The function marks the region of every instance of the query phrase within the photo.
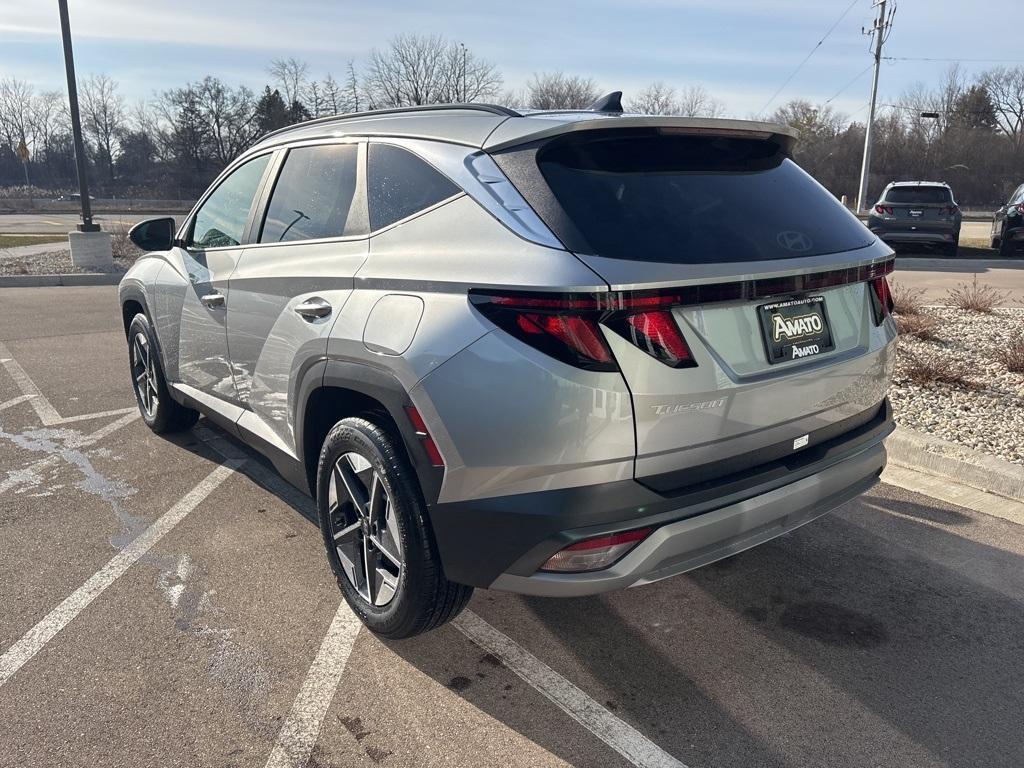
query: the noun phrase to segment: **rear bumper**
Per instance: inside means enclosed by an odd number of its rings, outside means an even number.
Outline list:
[[[873,228],[872,232],[886,243],[922,243],[945,244],[959,241],[959,230],[935,229],[926,231],[916,230],[912,231],[906,230],[889,230],[882,228]]]
[[[632,480],[431,506],[432,522],[446,576],[455,582],[542,596],[582,596],[644,584],[690,570],[754,546],[799,527],[860,494],[875,483],[886,462],[883,440],[893,429],[891,409],[886,400],[871,421],[793,456],[797,461],[790,466],[781,460],[670,494],[663,494]],[[582,538],[645,526],[656,527],[654,532],[623,559],[605,570],[579,574],[539,573],[540,566],[555,552]]]

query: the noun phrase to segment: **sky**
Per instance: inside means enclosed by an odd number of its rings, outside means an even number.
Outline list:
[[[484,0],[276,0],[68,0],[79,77],[103,72],[115,79],[128,103],[152,98],[154,93],[214,74],[226,82],[260,89],[268,82],[267,65],[272,58],[293,56],[308,62],[315,77],[331,72],[340,80],[349,58],[359,62],[397,33],[439,34],[464,44],[499,67],[507,89],[523,86],[533,72],[559,70],[593,77],[603,91],[624,90],[626,98],[656,79],[675,86],[700,84],[724,104],[729,116],[750,117],[798,97],[819,103],[834,97],[831,106],[853,119],[864,119],[870,90],[869,40],[860,32],[873,19],[872,0],[859,0],[773,103],[766,103],[853,0],[516,0],[495,3]],[[900,0],[886,54],[894,57],[964,59],[968,74],[996,65],[998,60],[1024,65],[1017,24],[1006,24],[1008,4],[998,0]],[[24,78],[43,90],[65,88],[56,0],[0,0],[0,77]],[[950,65],[946,62],[902,61],[882,64],[879,100],[890,103],[914,83],[936,84]]]

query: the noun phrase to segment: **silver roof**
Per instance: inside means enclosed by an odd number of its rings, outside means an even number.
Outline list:
[[[519,112],[487,105],[441,105],[436,107],[419,107],[406,110],[386,110],[318,119],[286,128],[263,137],[252,149],[258,149],[279,144],[335,136],[386,136],[437,140],[492,151],[567,132],[618,127],[672,127],[688,133],[695,133],[779,136],[795,139],[798,135],[792,128],[776,124],[730,119],[651,116],[583,111]]]

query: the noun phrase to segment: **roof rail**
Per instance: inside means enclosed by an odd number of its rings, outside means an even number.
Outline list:
[[[422,105],[372,110],[321,117],[283,127],[267,133],[258,139],[256,143],[260,143],[269,138],[301,128],[309,126],[333,122],[339,122],[351,119],[383,115],[436,111],[466,110],[482,112],[505,117],[523,117],[520,113],[509,108],[497,105],[481,103],[451,103],[448,104]]]

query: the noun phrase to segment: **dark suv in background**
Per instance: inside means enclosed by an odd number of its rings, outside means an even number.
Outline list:
[[[991,244],[993,249],[998,249],[1001,256],[1009,256],[1024,245],[1024,183],[1010,196],[1007,203],[994,213],[993,223],[991,233]]]
[[[914,181],[910,182],[892,182],[884,190],[869,216],[868,227],[878,237],[893,247],[904,245],[924,245],[941,250],[948,255],[957,256],[962,216],[949,185],[943,182]]]

